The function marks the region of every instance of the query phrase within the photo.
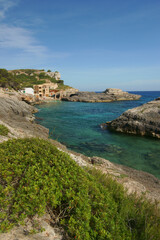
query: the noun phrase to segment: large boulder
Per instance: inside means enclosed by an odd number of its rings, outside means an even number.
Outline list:
[[[144,136],[150,136],[158,138],[160,138],[160,98],[158,98],[153,101],[147,103],[135,108],[131,109],[130,109],[125,112],[119,117],[116,119],[112,121],[102,125],[103,128],[107,127],[108,129],[119,132],[134,134],[136,134]]]

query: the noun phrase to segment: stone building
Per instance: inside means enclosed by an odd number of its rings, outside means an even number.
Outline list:
[[[58,89],[58,84],[56,83],[43,83],[45,84],[36,85],[32,86],[34,87],[34,95],[39,98],[47,97],[51,97],[52,95],[52,90],[56,89],[57,87]]]

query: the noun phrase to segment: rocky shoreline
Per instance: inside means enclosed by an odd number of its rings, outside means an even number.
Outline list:
[[[147,198],[151,201],[160,201],[160,180],[148,173],[117,164],[112,163],[108,160],[97,157],[88,157],[82,154],[77,153],[69,150],[65,146],[58,142],[54,140],[48,139],[49,130],[40,125],[35,123],[35,118],[33,114],[37,111],[34,107],[29,105],[21,100],[18,96],[11,96],[7,95],[3,96],[1,94],[0,99],[0,124],[7,126],[10,132],[7,137],[0,136],[0,142],[2,142],[12,138],[37,137],[47,139],[61,151],[68,153],[73,160],[81,167],[94,167],[99,170],[105,174],[112,176],[115,180],[124,186],[127,190],[128,194],[136,192],[140,196],[145,194]],[[46,239],[46,237],[50,240],[55,239],[59,240],[63,238],[62,230],[50,225],[50,216],[47,214],[41,218],[38,217],[38,221],[40,222],[42,227],[46,229],[44,232],[32,235],[27,236],[26,234],[32,223],[30,219],[25,220],[27,221],[25,227],[20,225],[12,229],[9,233],[5,233],[1,234],[1,239],[3,240],[26,239],[24,240]]]
[[[48,138],[49,130],[42,126],[37,124],[34,122],[35,118],[34,113],[38,110],[34,107],[21,100],[21,96],[17,94],[18,95],[12,94],[2,94],[1,92],[0,97],[0,124],[2,124],[6,126],[9,130],[9,132],[8,136],[0,136],[0,142],[2,142],[11,138],[33,137],[37,137]]]
[[[160,98],[158,98],[153,101],[147,103],[135,108],[125,111],[121,116],[114,120],[113,121],[102,124],[101,123],[102,128],[106,128],[111,130],[114,131],[131,134],[145,136],[157,138],[160,138]]]
[[[62,101],[66,101],[81,102],[108,102],[130,100],[137,100],[141,97],[140,95],[132,94],[123,91],[119,89],[109,88],[104,91],[105,92],[100,93],[92,92],[77,92],[73,94],[67,95],[66,97],[62,97]]]
[[[118,182],[124,183],[124,186],[128,187],[129,192],[137,191],[139,195],[142,192],[148,192],[147,194],[148,198],[160,200],[160,180],[156,178],[152,175],[148,173],[141,171],[135,170],[128,167],[112,163],[105,159],[97,157],[88,157],[78,153],[68,150],[65,146],[58,142],[54,140],[48,139],[49,133],[48,129],[40,125],[35,123],[35,119],[34,114],[37,110],[36,108],[22,101],[17,96],[7,95],[0,95],[0,124],[7,126],[10,132],[7,137],[0,136],[0,142],[2,142],[12,138],[37,137],[49,140],[61,150],[68,153],[80,166],[95,166],[100,169],[104,172],[109,174],[116,178]],[[137,183],[132,185],[132,181],[137,181]],[[140,187],[134,189],[135,185]],[[152,193],[157,191],[157,195]],[[145,184],[145,186],[141,185]]]
[[[141,171],[122,165],[114,163],[111,162],[107,160],[96,156],[90,157],[88,157],[84,155],[70,150],[64,145],[60,143],[55,140],[50,140],[52,144],[53,144],[60,150],[65,152],[69,154],[70,156],[79,166],[84,167],[94,167],[98,169],[104,173],[109,175],[113,177],[114,179],[125,187],[129,194],[135,192],[140,196],[141,194],[145,194],[148,199],[152,201],[160,201],[160,180],[151,174],[146,172]]]

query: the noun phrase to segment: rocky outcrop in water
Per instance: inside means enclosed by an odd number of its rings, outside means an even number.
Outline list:
[[[160,138],[160,98],[158,98],[153,101],[147,103],[135,108],[131,109],[128,110],[121,115],[121,116],[114,120],[101,125],[104,129],[106,127],[109,129],[119,132],[134,134],[145,136],[149,136],[157,138]]]
[[[67,101],[82,102],[110,102],[114,101],[129,100],[137,100],[141,97],[140,95],[132,94],[123,91],[119,89],[109,88],[102,93],[88,92],[77,92],[73,94],[71,94],[67,96],[62,98],[63,101]]]

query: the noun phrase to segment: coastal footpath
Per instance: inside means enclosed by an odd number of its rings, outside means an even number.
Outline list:
[[[106,128],[114,131],[131,134],[151,137],[160,138],[160,98],[158,98],[153,101],[147,103],[135,108],[125,111],[121,116],[114,120],[113,121],[102,124],[101,123],[102,128]]]
[[[110,88],[109,88],[104,91],[105,92],[100,93],[92,92],[77,92],[73,94],[67,95],[66,97],[62,97],[62,101],[66,101],[81,102],[108,102],[130,100],[137,100],[141,97],[140,95],[132,94],[125,92],[120,89]]]
[[[49,130],[35,123],[34,113],[38,110],[30,105],[22,101],[19,94],[0,94],[0,124],[5,126],[9,129],[9,133],[5,136],[0,136],[0,141],[3,142],[15,138],[28,138],[37,137],[41,138],[48,140],[51,144],[55,146],[62,152],[66,153],[82,168],[87,167],[91,168],[95,168],[105,175],[110,176],[114,179],[119,183],[122,184],[129,194],[136,192],[138,196],[146,194],[146,197],[151,201],[160,201],[160,180],[148,173],[142,171],[138,171],[122,165],[114,164],[107,160],[97,157],[88,157],[78,153],[68,150],[65,146],[54,140],[48,139]],[[34,240],[42,240],[46,239],[53,240],[51,239],[59,240],[64,239],[64,233],[63,229],[56,225],[53,221],[53,213],[48,211],[43,217],[35,216],[34,219],[27,218],[24,225],[17,225],[7,233],[1,233],[0,240],[13,240],[17,239]],[[45,230],[32,235],[28,234],[34,225],[34,221],[37,221]]]

